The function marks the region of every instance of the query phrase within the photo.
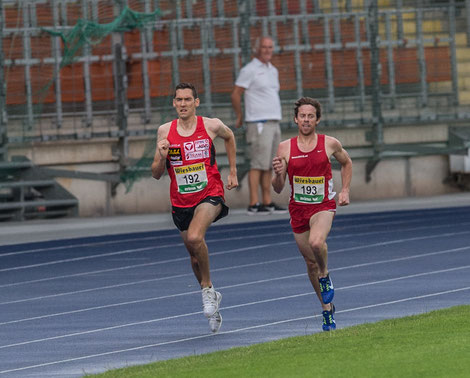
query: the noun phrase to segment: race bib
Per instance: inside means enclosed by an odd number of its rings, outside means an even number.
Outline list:
[[[293,197],[295,202],[311,204],[315,204],[320,203],[323,201],[325,193],[325,177],[309,177],[293,176]]]
[[[205,168],[205,164],[202,162],[196,164],[180,167],[173,167],[175,173],[178,190],[179,193],[184,194],[198,192],[204,189],[207,185],[207,174]]]

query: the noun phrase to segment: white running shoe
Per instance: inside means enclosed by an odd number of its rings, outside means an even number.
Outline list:
[[[213,315],[209,317],[209,325],[212,332],[214,333],[218,332],[222,324],[222,317],[219,311],[216,311]]]
[[[202,295],[203,309],[204,315],[208,318],[215,314],[219,308],[219,304],[222,298],[221,294],[215,291],[213,287],[208,288],[202,288]]]

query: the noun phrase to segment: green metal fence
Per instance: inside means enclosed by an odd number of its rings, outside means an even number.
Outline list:
[[[380,8],[376,1],[366,0],[358,8],[350,1],[330,1],[330,8],[321,8],[319,1],[205,1],[136,0],[132,1],[86,0],[2,0],[2,32],[3,54],[0,64],[0,74],[5,76],[6,96],[0,92],[1,119],[0,147],[5,149],[8,142],[16,142],[105,137],[120,137],[125,147],[126,138],[136,135],[154,134],[157,126],[173,115],[170,99],[173,86],[180,81],[193,81],[199,88],[202,100],[201,114],[219,117],[231,125],[230,93],[236,76],[251,54],[251,43],[258,34],[270,34],[276,42],[274,63],[280,71],[282,101],[284,108],[284,127],[290,127],[290,109],[294,100],[303,95],[315,96],[325,105],[324,124],[331,126],[380,125],[384,123],[410,123],[469,118],[469,108],[459,102],[457,44],[458,24],[465,22],[466,12],[462,2],[450,1],[445,4],[422,1],[420,7],[410,7],[409,2],[397,0],[394,8]],[[155,18],[128,30],[117,29],[77,50],[72,63],[63,67],[64,42],[55,32],[65,35],[75,27],[79,19],[98,25],[109,25],[126,10],[130,9],[142,16],[161,11]]]

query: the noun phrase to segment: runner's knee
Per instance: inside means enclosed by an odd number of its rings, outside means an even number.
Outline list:
[[[186,241],[189,246],[193,247],[197,247],[202,243],[204,242],[204,236],[200,234],[201,233],[188,231],[186,238]]]
[[[311,238],[309,241],[310,246],[314,252],[316,255],[316,253],[320,253],[325,246],[325,243],[322,238]]]

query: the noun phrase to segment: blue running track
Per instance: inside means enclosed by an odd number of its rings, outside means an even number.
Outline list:
[[[242,346],[293,336],[321,332],[321,308],[308,280],[304,263],[297,249],[287,220],[272,221],[235,224],[213,225],[207,234],[213,283],[223,295],[221,306],[223,324],[219,334],[211,334],[202,311],[200,291],[191,269],[187,253],[176,230],[170,230],[0,246],[0,377],[76,377],[109,369]],[[328,240],[330,273],[335,286],[336,321],[339,329],[361,323],[421,313],[461,304],[470,304],[470,207],[401,211],[337,216]]]

